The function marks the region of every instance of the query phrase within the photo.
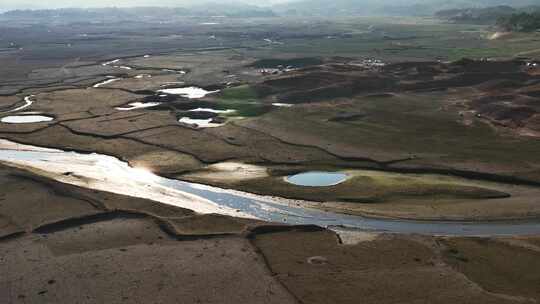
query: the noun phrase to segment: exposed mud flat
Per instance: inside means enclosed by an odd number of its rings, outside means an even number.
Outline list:
[[[1,188],[0,216],[11,222],[11,226],[2,225],[0,243],[0,251],[5,262],[0,267],[5,279],[16,284],[0,284],[0,296],[10,302],[41,303],[45,300],[60,303],[87,301],[127,302],[144,299],[174,303],[179,298],[192,302],[203,301],[266,303],[295,303],[298,299],[311,303],[326,303],[331,300],[341,303],[356,303],[360,296],[368,303],[392,303],[396,299],[408,298],[454,304],[456,299],[487,303],[513,303],[524,299],[537,300],[538,275],[534,272],[524,276],[520,269],[533,267],[539,259],[537,251],[531,250],[538,241],[536,237],[494,238],[443,238],[348,232],[337,235],[317,227],[270,225],[226,217],[197,215],[185,210],[145,200],[83,189],[36,177],[26,172],[0,167],[0,180],[11,189]],[[494,267],[509,256],[520,256],[504,269]],[[206,291],[211,287],[220,297]],[[379,288],[384,281],[389,288]],[[437,293],[425,293],[426,289]],[[59,272],[58,263],[63,265]]]
[[[6,236],[2,235],[0,239],[0,251],[4,261],[0,267],[6,282],[18,282],[0,285],[0,298],[8,302],[39,303],[45,301],[60,303],[87,301],[127,302],[144,299],[172,303],[181,298],[190,302],[205,301],[223,301],[223,295],[227,294],[231,302],[278,303],[294,303],[293,298],[280,284],[271,277],[262,260],[247,240],[241,236],[241,231],[251,223],[228,218],[194,216],[190,211],[135,198],[94,191],[89,191],[33,177],[27,173],[1,167],[0,178],[3,184],[10,186],[11,190],[1,189],[2,200],[0,214],[17,225],[19,233]],[[219,295],[206,293],[206,287],[219,291]],[[234,286],[223,284],[223,281],[235,281]],[[203,236],[198,236],[199,231],[207,231]],[[213,272],[212,278],[208,279],[207,272]],[[6,227],[2,224],[0,230],[5,233]],[[223,236],[224,232],[235,236]],[[24,205],[25,212],[19,212]],[[175,286],[182,281],[182,287]],[[17,200],[13,199],[17,195],[21,197]],[[56,266],[61,263],[61,270]]]
[[[539,282],[539,275],[532,275],[527,282],[522,278],[517,279],[521,271],[517,269],[530,263],[537,264],[538,253],[515,247],[507,247],[508,253],[523,255],[524,260],[515,260],[517,264],[504,269],[513,269],[508,273],[497,267],[498,263],[507,264],[501,261],[495,261],[498,251],[498,240],[488,239],[470,239],[461,241],[449,239],[407,237],[382,235],[366,238],[355,245],[335,246],[335,235],[325,232],[285,232],[260,235],[256,237],[254,242],[261,250],[268,262],[270,268],[277,277],[291,292],[304,301],[311,303],[357,303],[359,296],[366,303],[391,303],[395,301],[430,301],[431,296],[426,294],[426,290],[435,291],[438,303],[453,303],[457,301],[487,303],[515,303],[523,301],[534,301],[538,299],[538,294],[533,286]],[[516,280],[505,285],[500,278],[516,275]],[[458,248],[446,245],[454,242],[465,243],[464,247]],[[486,260],[478,254],[484,254],[491,257]],[[467,242],[473,246],[466,247]],[[461,272],[468,267],[467,272]]]
[[[199,172],[191,173],[186,176],[193,178],[210,179],[214,180],[231,181],[247,180],[259,178],[268,177],[269,176],[267,168],[260,166],[234,162],[224,162],[211,165],[207,167]]]
[[[26,279],[0,289],[0,294],[8,300],[38,303],[46,299],[57,301],[102,298],[105,290],[108,301],[129,301],[136,294],[138,299],[157,296],[168,302],[179,296],[213,300],[212,295],[195,291],[191,286],[212,286],[222,294],[231,293],[231,301],[248,301],[256,304],[262,292],[261,303],[287,303],[296,299],[312,303],[325,303],[329,300],[355,304],[359,296],[369,303],[393,302],[404,297],[453,303],[456,298],[487,303],[511,303],[525,299],[538,300],[536,288],[539,278],[535,272],[523,277],[522,269],[530,269],[538,260],[537,237],[524,237],[489,239],[393,235],[338,229],[340,236],[315,226],[285,226],[211,215],[198,215],[189,210],[169,206],[142,199],[83,189],[44,179],[23,171],[1,167],[0,178],[7,187],[0,190],[3,200],[0,206],[0,215],[10,223],[0,229],[8,237],[0,239],[0,250],[9,267],[1,271],[9,281],[22,276]],[[171,285],[187,280],[181,287],[155,287],[155,281],[163,277],[175,277]],[[521,257],[503,269],[499,269],[500,260],[517,255]],[[144,288],[144,292],[125,294],[120,290]],[[377,287],[384,282],[392,286],[392,293]],[[221,170],[230,170],[240,164],[221,165]],[[23,145],[10,144],[21,151],[31,148]],[[222,284],[223,280],[235,280],[234,286]],[[58,263],[64,264],[61,272],[55,270]],[[207,277],[208,270],[215,274],[212,280]],[[44,152],[59,153],[49,149],[37,149]],[[97,285],[89,284],[88,280],[101,282]],[[436,289],[436,294],[422,292]],[[25,192],[22,202],[20,190]],[[410,290],[423,290],[412,294]]]

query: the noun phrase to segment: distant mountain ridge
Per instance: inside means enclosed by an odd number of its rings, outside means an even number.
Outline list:
[[[277,5],[272,7],[275,12],[280,15],[301,15],[324,16],[365,15],[402,15],[407,16],[424,15],[422,16],[432,15],[438,11],[445,9],[480,8],[504,5],[515,7],[520,7],[534,5],[540,5],[540,0],[480,0],[476,1],[458,0],[301,0],[293,2]]]
[[[27,10],[12,10],[0,14],[0,18],[5,19],[45,19],[50,18],[68,21],[77,21],[81,22],[88,21],[108,19],[125,20],[162,20],[177,17],[191,16],[202,17],[222,16],[227,17],[274,17],[275,13],[271,9],[250,5],[224,4],[203,4],[187,8],[183,7],[144,7],[122,8],[111,7],[109,8],[73,8],[51,9]]]
[[[0,14],[1,19],[34,18],[53,18],[72,21],[78,18],[78,21],[90,21],[94,19],[144,20],[152,20],[162,18],[172,18],[186,16],[204,17],[211,16],[240,17],[238,18],[288,16],[325,16],[329,17],[342,16],[364,16],[369,15],[388,16],[432,16],[436,13],[442,11],[449,13],[460,14],[451,10],[460,10],[464,9],[473,10],[491,7],[508,8],[524,7],[536,5],[540,5],[540,0],[478,0],[473,2],[465,0],[298,0],[264,7],[237,2],[231,2],[227,3],[219,2],[212,3],[208,2],[182,7],[147,7],[117,8],[113,7],[107,8],[73,8],[29,10],[13,10]],[[469,15],[479,14],[479,12],[471,11]]]

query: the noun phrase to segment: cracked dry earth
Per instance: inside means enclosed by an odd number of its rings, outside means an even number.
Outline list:
[[[0,298],[3,303],[359,303],[537,303],[540,297],[537,287],[540,283],[540,273],[531,270],[540,267],[540,240],[536,238],[443,238],[363,233],[337,234],[314,226],[285,226],[214,215],[198,215],[186,210],[140,199],[84,189],[37,177],[28,172],[1,166],[0,180],[5,187],[0,188]]]

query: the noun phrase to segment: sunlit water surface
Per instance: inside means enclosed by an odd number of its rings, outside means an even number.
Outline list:
[[[337,229],[345,227],[367,231],[402,233],[415,233],[433,235],[518,235],[537,234],[540,230],[540,221],[487,222],[483,223],[414,221],[377,219],[338,214],[300,207],[296,201],[264,196],[164,178],[154,174],[144,168],[133,168],[116,158],[98,154],[85,154],[21,145],[0,139],[0,162],[13,166],[29,168],[38,174],[66,183],[88,188],[155,200],[163,203],[193,210],[202,214],[213,213],[259,219],[268,221],[295,224],[312,224]]]

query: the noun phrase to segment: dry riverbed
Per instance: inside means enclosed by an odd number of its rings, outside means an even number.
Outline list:
[[[44,303],[103,302],[112,303],[146,301],[201,303],[217,301],[221,303],[326,303],[330,302],[355,303],[361,298],[367,303],[392,303],[396,300],[409,303],[436,301],[440,303],[520,303],[540,300],[537,289],[540,279],[537,273],[526,270],[537,268],[540,254],[538,237],[474,238],[461,238],[397,235],[344,231],[339,234],[313,226],[286,226],[215,215],[197,215],[190,211],[146,200],[79,188],[62,184],[14,168],[0,167],[0,179],[3,186],[0,190],[0,269],[3,277],[0,286],[0,299],[9,303]]]

